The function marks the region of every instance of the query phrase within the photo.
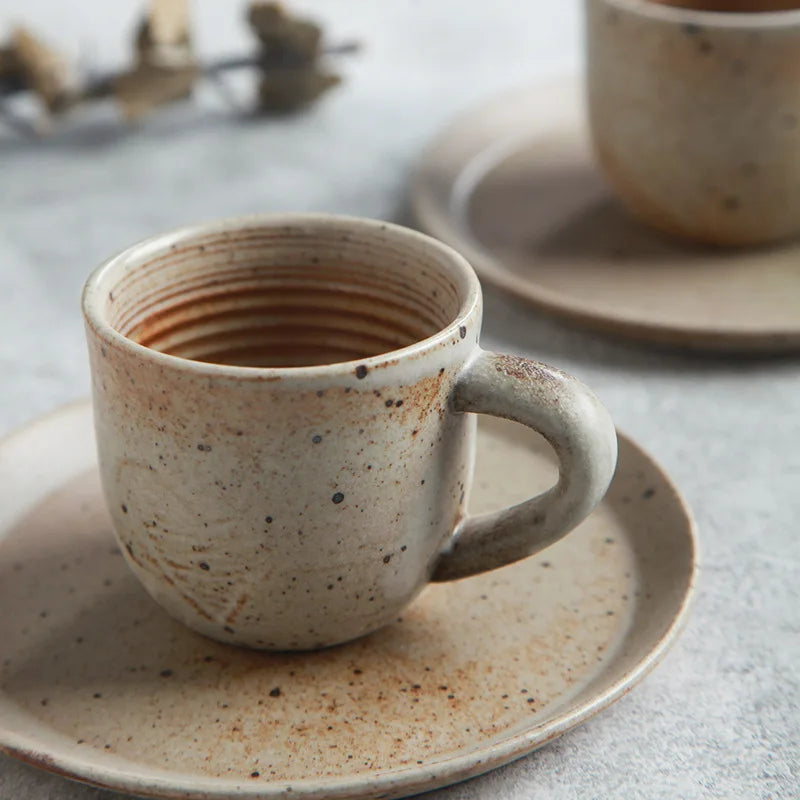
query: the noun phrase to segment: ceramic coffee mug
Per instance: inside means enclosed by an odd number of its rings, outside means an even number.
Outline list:
[[[794,0],[795,10],[782,10],[793,4],[777,0],[705,0],[664,3],[651,0],[587,0],[587,85],[590,123],[597,156],[617,194],[638,218],[670,234],[720,245],[748,245],[772,241],[800,232],[800,0]],[[698,9],[737,9],[739,13]]]
[[[602,498],[614,470],[617,440],[610,418],[595,396],[575,378],[524,358],[483,352],[478,345],[482,314],[479,281],[466,261],[447,246],[411,230],[369,220],[320,215],[287,215],[235,219],[188,228],[139,243],[103,264],[89,279],[82,295],[92,371],[94,408],[102,485],[121,549],[135,575],[158,603],[188,627],[222,641],[269,649],[309,649],[351,640],[390,623],[427,582],[459,578],[516,561],[554,542],[581,521]],[[480,517],[464,515],[474,455],[475,417],[469,411],[512,418],[539,431],[552,443],[560,461],[560,479],[551,490],[520,505]]]

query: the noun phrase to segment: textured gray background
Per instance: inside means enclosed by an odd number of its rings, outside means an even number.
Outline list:
[[[580,62],[580,10],[577,3],[441,0],[430,2],[319,0],[300,5],[326,21],[334,38],[358,37],[367,45],[364,53],[342,64],[348,83],[307,115],[282,121],[238,122],[222,111],[211,93],[201,93],[199,107],[170,110],[137,130],[119,131],[110,109],[101,109],[88,124],[75,121],[54,140],[34,145],[0,133],[0,434],[89,391],[77,297],[86,274],[100,259],[141,237],[186,222],[235,213],[269,210],[329,210],[404,221],[407,171],[422,146],[458,110],[506,86],[576,70]],[[689,357],[596,338],[539,318],[521,305],[487,289],[486,346],[536,356],[577,374],[596,388],[622,428],[637,438],[673,475],[694,508],[700,527],[704,568],[693,617],[682,639],[657,671],[633,693],[606,712],[532,756],[489,775],[430,795],[451,800],[484,798],[785,798],[800,795],[800,535],[800,371],[797,358],[746,360]],[[132,1],[65,3],[47,0],[0,1],[0,22],[23,18],[69,50],[108,66],[124,58],[122,44],[137,6]],[[0,799],[110,800],[117,795],[75,785],[0,757]],[[248,43],[234,4],[211,0],[197,4],[198,45],[204,54],[227,52]]]

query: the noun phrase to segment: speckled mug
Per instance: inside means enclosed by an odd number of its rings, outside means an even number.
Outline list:
[[[800,9],[742,13],[695,10],[647,0],[586,0],[587,84],[590,123],[596,152],[608,179],[624,203],[638,218],[670,234],[719,245],[753,245],[800,233]],[[750,8],[780,8],[788,5],[778,0],[759,4],[753,0]],[[726,4],[710,0],[711,8],[744,8],[742,1]]]
[[[156,601],[185,625],[216,640],[265,649],[312,649],[347,641],[388,625],[427,582],[459,578],[516,561],[554,542],[581,521],[603,497],[616,463],[616,435],[608,414],[587,387],[561,372],[523,358],[486,353],[478,347],[482,307],[479,282],[465,259],[434,239],[394,225],[346,217],[295,214],[234,219],[187,228],[139,243],[97,268],[84,287],[83,303],[93,380],[93,396],[101,479],[120,547],[133,572]],[[512,418],[539,431],[552,443],[560,460],[560,478],[551,490],[520,505],[480,517],[464,516],[474,454],[475,417],[468,411]]]

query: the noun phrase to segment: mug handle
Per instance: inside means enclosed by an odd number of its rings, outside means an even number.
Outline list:
[[[559,461],[559,479],[551,489],[522,503],[495,512],[462,518],[435,565],[431,581],[447,581],[494,569],[529,556],[557,541],[581,522],[602,499],[613,476],[617,454],[616,432],[609,414],[592,391],[578,380],[556,369],[522,357],[479,351],[458,377],[451,400],[454,411],[489,414],[522,423],[541,434],[553,446]]]

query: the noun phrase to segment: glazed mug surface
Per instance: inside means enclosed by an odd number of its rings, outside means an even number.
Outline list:
[[[452,249],[422,234],[383,222],[337,216],[292,214],[241,218],[190,227],[137,244],[101,265],[89,278],[83,292],[101,480],[120,548],[134,574],[158,603],[188,627],[221,641],[265,649],[311,649],[347,641],[388,625],[428,582],[456,579],[511,563],[553,543],[580,522],[602,498],[616,465],[616,436],[610,417],[589,389],[564,373],[523,358],[486,352],[479,348],[482,304],[479,282],[468,263]],[[519,421],[546,436],[559,456],[560,478],[550,491],[516,506],[478,517],[464,515],[474,457],[475,415],[483,412]]]
[[[622,202],[641,220],[669,234],[718,245],[751,245],[770,242],[800,233],[800,61],[800,1],[712,0],[661,2],[653,0],[586,0],[586,78],[590,127],[599,163]]]

